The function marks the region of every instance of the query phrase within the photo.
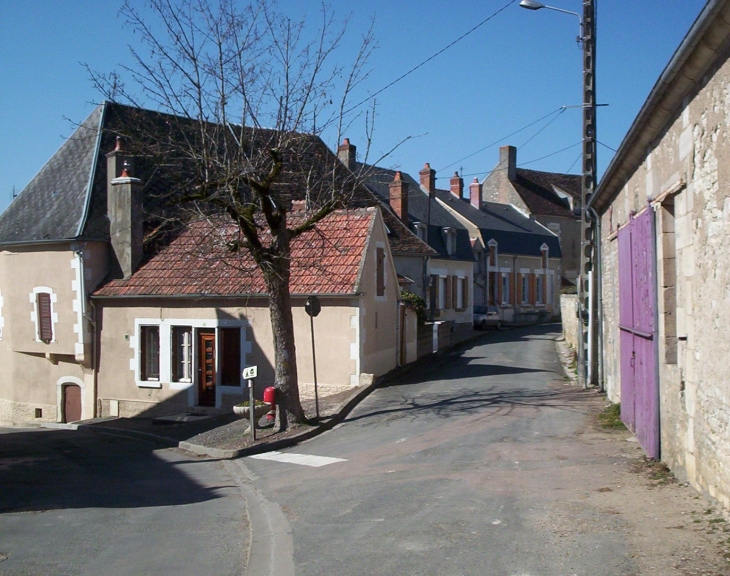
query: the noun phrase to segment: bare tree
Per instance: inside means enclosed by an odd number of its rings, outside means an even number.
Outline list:
[[[334,155],[322,153],[321,132],[336,133],[338,142],[356,117],[345,114],[350,96],[368,76],[367,61],[375,46],[371,28],[360,38],[349,66],[341,66],[337,57],[345,46],[347,21],[338,22],[325,4],[318,10],[321,20],[313,34],[305,21],[294,21],[281,12],[273,0],[252,0],[241,8],[235,0],[149,0],[144,15],[128,0],[120,12],[140,40],[140,47],[130,47],[133,63],[110,75],[89,70],[93,82],[108,99],[164,113],[150,121],[141,117],[127,137],[134,153],[152,159],[157,167],[167,174],[165,189],[156,191],[165,201],[164,205],[207,216],[223,214],[237,229],[236,238],[228,242],[229,251],[248,250],[263,275],[268,295],[275,350],[275,381],[284,410],[283,427],[289,418],[298,422],[305,419],[299,397],[290,289],[290,242],[336,209],[359,183],[358,178],[339,163]],[[306,200],[306,218],[289,218],[293,198]],[[366,114],[366,132],[372,129],[370,113]]]

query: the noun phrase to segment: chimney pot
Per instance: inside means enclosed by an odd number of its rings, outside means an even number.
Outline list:
[[[470,204],[478,209],[481,209],[482,186],[479,182],[477,178],[475,177],[469,188],[469,196]]]
[[[463,179],[459,176],[458,172],[455,172],[453,177],[450,180],[450,190],[452,195],[459,199],[461,199],[463,195],[464,184]]]
[[[389,202],[391,207],[400,220],[407,225],[408,221],[408,202],[409,186],[408,182],[402,179],[402,175],[400,171],[397,171],[392,182],[389,185]]]
[[[349,138],[344,138],[342,144],[338,146],[337,154],[340,161],[352,171],[355,171],[356,165],[356,146],[351,144]]]
[[[436,171],[431,168],[429,163],[426,162],[423,169],[419,173],[420,179],[420,183],[427,191],[430,195],[435,194],[436,187],[435,183],[436,179]]]

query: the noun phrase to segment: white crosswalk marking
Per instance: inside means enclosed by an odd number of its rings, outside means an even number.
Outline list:
[[[275,461],[314,467],[319,467],[340,462],[348,461],[346,459],[293,453],[283,453],[274,451],[250,456],[250,458]]]

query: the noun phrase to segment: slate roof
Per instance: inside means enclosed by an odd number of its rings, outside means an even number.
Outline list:
[[[473,262],[475,260],[467,228],[435,201],[431,201],[429,216],[429,203],[428,194],[414,178],[407,173],[401,171],[401,178],[409,184],[408,205],[408,220],[411,228],[415,222],[428,223],[428,245],[436,251],[438,258],[444,259],[461,260]],[[390,197],[390,190],[389,185],[394,179],[396,170],[356,163],[356,168],[366,174],[365,184],[369,188],[387,203]],[[449,227],[456,230],[456,252],[452,255],[448,255],[443,232],[444,227]]]
[[[554,188],[557,188],[579,199],[581,195],[581,176],[575,175],[546,172],[516,168],[516,180],[510,182],[527,206],[530,213],[541,215],[560,216],[575,218],[567,199],[563,199],[556,193]]]
[[[75,238],[80,235],[80,225],[83,221],[87,203],[87,192],[91,181],[103,114],[102,106],[96,108],[13,201],[0,217],[0,243],[43,241]]]
[[[546,244],[549,249],[549,256],[557,258],[562,257],[559,239],[556,235],[537,222],[526,216],[511,205],[493,202],[482,202],[482,210],[477,209],[467,199],[458,199],[448,191],[440,190],[436,193],[438,199],[479,228],[485,244],[492,239],[497,240],[500,253],[533,256],[541,256],[541,245]]]
[[[96,108],[10,205],[0,217],[0,244],[82,239],[107,241],[109,237],[109,224],[106,205],[107,153],[114,149],[116,136],[120,134],[132,138],[135,128],[142,125],[184,130],[188,120],[121,104],[105,102]],[[430,255],[432,250],[395,217],[382,201],[365,186],[355,186],[348,203],[349,208],[381,207],[388,231],[391,252],[401,254]],[[146,241],[161,220],[162,192],[176,175],[171,176],[152,162],[136,158],[133,175],[141,179],[144,187],[144,204]],[[311,143],[309,156],[303,159],[311,167],[326,163],[341,166],[339,160],[318,137],[310,137]],[[304,199],[307,192],[304,186],[290,185],[287,193],[294,200]],[[263,141],[270,131],[260,130]],[[153,248],[146,246],[146,251],[151,252]]]
[[[262,273],[247,250],[232,253],[226,249],[226,242],[235,238],[236,228],[227,222],[200,220],[190,224],[185,231],[140,267],[129,279],[111,281],[93,293],[95,297],[237,296],[264,295],[266,291]],[[290,287],[292,295],[319,294],[349,295],[359,291],[360,277],[368,240],[377,213],[375,208],[353,211],[336,211],[319,222],[314,229],[303,234],[292,241],[291,278]],[[291,216],[292,225],[304,217]]]

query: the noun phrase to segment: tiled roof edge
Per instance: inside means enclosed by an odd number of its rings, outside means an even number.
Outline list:
[[[372,234],[375,222],[378,218],[376,217],[380,216],[380,220],[382,223],[382,215],[379,207],[374,207],[372,210],[371,220],[369,225],[366,240],[361,255],[355,285],[355,292],[360,294],[362,286],[362,277],[364,270],[366,258],[369,251]]]

